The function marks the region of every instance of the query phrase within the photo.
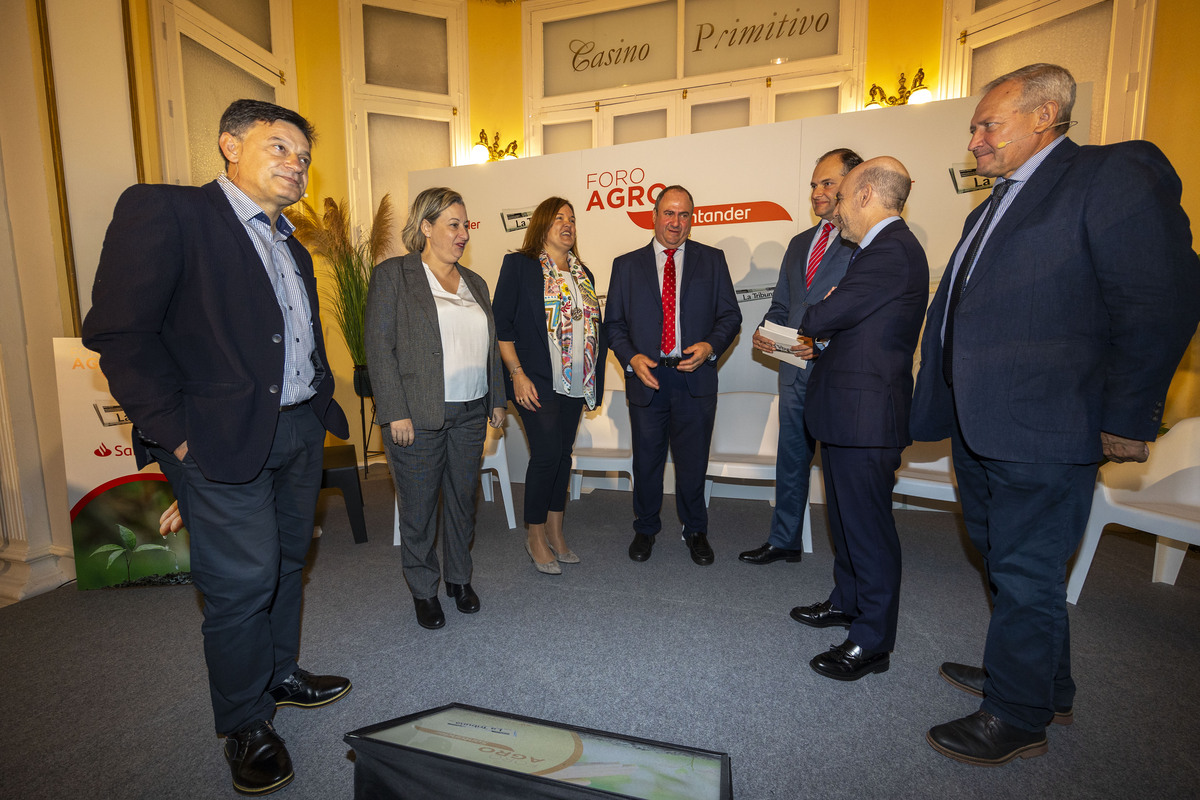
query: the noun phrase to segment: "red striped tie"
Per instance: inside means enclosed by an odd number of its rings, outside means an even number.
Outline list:
[[[810,289],[818,266],[822,259],[826,251],[829,241],[830,233],[834,226],[829,222],[824,222],[822,228],[820,235],[813,249],[808,261],[806,272],[806,289]]]

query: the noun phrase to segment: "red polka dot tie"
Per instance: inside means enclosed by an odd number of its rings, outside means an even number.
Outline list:
[[[669,356],[676,347],[675,330],[676,283],[676,267],[674,258],[675,248],[664,249],[666,256],[663,279],[662,292],[663,326],[661,341],[661,352]]]

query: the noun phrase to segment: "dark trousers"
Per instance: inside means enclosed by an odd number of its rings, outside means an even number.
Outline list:
[[[804,423],[804,403],[808,381],[798,378],[792,384],[779,386],[779,428],[776,471],[776,501],[772,519],[768,543],[778,548],[801,549],[804,512],[808,499],[811,466],[816,446]]]
[[[1020,728],[1039,732],[1050,722],[1055,709],[1071,708],[1076,688],[1070,673],[1069,627],[1066,600],[1066,565],[1079,543],[1088,520],[1098,465],[1018,463],[982,458],[968,449],[958,431],[952,436],[953,458],[966,528],[973,543],[984,559],[993,606],[983,659],[988,675],[984,685],[983,709]]]
[[[442,549],[445,581],[458,584],[470,583],[472,568],[470,546],[474,531],[478,478],[487,424],[486,402],[482,398],[474,401],[446,403],[444,425],[438,430],[416,429],[413,445],[401,447],[393,443],[386,426],[383,431],[388,460],[399,500],[403,572],[414,598],[425,599],[437,596],[439,579],[444,575],[435,550],[439,496],[442,504]]]
[[[901,550],[892,512],[892,490],[901,460],[901,448],[839,447],[822,442],[821,447],[824,480],[831,532],[835,549],[834,566],[835,587],[829,598],[834,606],[854,617],[847,637],[869,654],[891,651],[895,646],[901,575]]]
[[[270,454],[261,472],[251,481],[239,484],[209,482],[189,455],[182,462],[160,447],[152,450],[178,499],[181,515],[190,535],[191,572],[194,584],[204,596],[202,631],[216,731],[228,735],[251,722],[272,717],[275,705],[268,691],[296,671],[299,646],[303,567],[312,538],[315,506],[321,483],[324,429],[309,405],[280,413]]]
[[[676,478],[675,492],[677,513],[686,533],[707,533],[707,511],[704,501],[704,485],[717,401],[716,395],[697,397],[691,395],[684,375],[675,369],[659,366],[653,371],[661,387],[646,407],[630,405],[634,479],[633,498],[635,532],[653,537],[661,528],[660,514],[663,498],[663,479],[668,448],[672,456]],[[627,380],[639,380],[633,375],[627,375]]]
[[[525,478],[524,522],[531,525],[544,524],[550,511],[561,512],[565,509],[571,467],[573,446],[577,433],[584,403],[584,398],[574,398],[554,393],[549,397],[541,398],[541,408],[530,410],[517,406],[530,446],[530,457]]]

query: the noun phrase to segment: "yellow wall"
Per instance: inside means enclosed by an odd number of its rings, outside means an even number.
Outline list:
[[[515,139],[518,143],[518,155],[525,156],[524,130],[521,11],[519,2],[502,5],[484,0],[470,0],[467,11],[469,59],[468,77],[469,87],[469,109],[472,141],[476,140],[481,129],[487,130],[489,142],[497,131],[501,136],[501,147]]]
[[[1192,0],[1159,0],[1149,88],[1145,138],[1157,144],[1171,160],[1183,183],[1183,204],[1192,222],[1193,238],[1197,233],[1200,217],[1200,163],[1194,155],[1194,133],[1200,124],[1200,105],[1190,93],[1200,72],[1197,66],[1193,34],[1200,26],[1200,6]],[[1200,335],[1194,339],[1174,379],[1167,401],[1165,420],[1169,423],[1188,416],[1200,416]]]
[[[868,12],[868,37],[863,94],[865,100],[871,84],[877,84],[891,96],[897,92],[899,75],[903,73],[910,88],[917,68],[923,68],[925,75],[924,83],[938,96],[941,48],[942,7],[940,2],[901,0],[870,0]]]

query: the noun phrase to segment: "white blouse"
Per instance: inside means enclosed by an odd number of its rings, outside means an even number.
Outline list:
[[[486,314],[460,274],[457,292],[446,291],[428,266],[423,263],[437,311],[443,351],[445,402],[467,402],[483,397],[487,392],[487,366],[489,347],[489,334]]]

